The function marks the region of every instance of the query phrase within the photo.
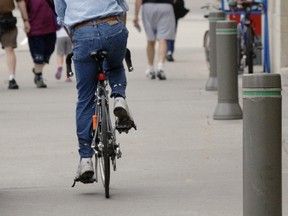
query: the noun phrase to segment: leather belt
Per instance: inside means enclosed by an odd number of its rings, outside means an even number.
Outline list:
[[[76,30],[79,28],[86,26],[95,25],[111,21],[118,21],[118,17],[116,16],[109,16],[111,17],[106,17],[95,20],[88,20],[74,25],[73,29]]]

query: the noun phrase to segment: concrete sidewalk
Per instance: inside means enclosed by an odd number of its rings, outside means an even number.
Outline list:
[[[213,114],[217,104],[217,92],[206,92],[205,87],[209,73],[205,62],[202,46],[202,37],[208,25],[205,20],[184,19],[179,23],[175,57],[175,62],[166,64],[167,81],[149,80],[143,75],[146,68],[145,36],[143,31],[140,35],[128,21],[130,31],[129,46],[131,50],[135,71],[127,74],[128,80],[127,99],[139,129],[126,134],[117,135],[123,152],[123,157],[118,162],[118,171],[111,175],[111,200],[105,200],[102,183],[87,185],[77,184],[75,188],[71,188],[78,161],[74,114],[76,103],[75,78],[73,83],[65,83],[63,79],[59,81],[54,78],[54,72],[56,68],[56,56],[52,56],[51,63],[44,71],[44,76],[48,89],[37,89],[33,83],[32,62],[27,45],[20,46],[17,50],[17,80],[21,89],[14,91],[8,90],[6,81],[7,73],[4,66],[5,56],[0,55],[0,141],[1,147],[0,168],[1,172],[0,187],[0,216],[46,216],[57,215],[66,216],[86,215],[155,216],[241,216],[243,212],[242,199],[242,120],[217,121],[213,120]],[[283,77],[283,215],[288,216],[288,157],[287,128],[288,124],[287,99],[287,77]],[[241,85],[242,79],[239,75],[239,100],[242,108]],[[23,39],[21,32],[19,40]]]

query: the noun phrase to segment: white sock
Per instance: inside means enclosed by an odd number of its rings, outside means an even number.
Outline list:
[[[165,71],[164,70],[164,64],[163,63],[158,63],[157,68],[159,70]]]
[[[14,75],[9,75],[9,81],[13,80],[15,78]]]
[[[154,70],[154,69],[153,65],[148,65],[148,70],[149,72],[153,72]]]

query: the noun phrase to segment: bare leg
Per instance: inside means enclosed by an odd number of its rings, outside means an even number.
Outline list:
[[[147,54],[148,62],[149,66],[153,66],[154,65],[155,49],[155,41],[148,41],[147,46]]]
[[[57,59],[58,67],[62,67],[64,60],[64,56],[62,55],[57,55]]]
[[[60,78],[61,80],[62,71],[63,67],[62,67],[64,60],[64,56],[62,55],[57,55],[57,62],[58,66],[55,74],[55,78],[59,80]]]
[[[167,47],[167,41],[162,39],[160,40],[159,41],[159,49],[158,58],[157,73],[157,77],[161,80],[166,80],[166,76],[164,72],[164,65],[166,57]]]
[[[7,62],[7,63],[9,75],[14,77],[15,76],[16,66],[16,56],[13,48],[11,47],[6,47],[5,49],[7,57],[6,56]]]
[[[155,79],[154,65],[155,51],[155,41],[148,41],[147,44],[146,53],[147,51],[148,66],[148,70],[147,68],[146,73],[147,77],[151,79]]]
[[[43,69],[45,65],[46,64],[34,64],[34,71],[37,75],[38,74],[42,73]]]
[[[9,82],[8,89],[18,89],[19,87],[15,80],[16,62],[16,56],[13,48],[11,47],[6,47],[5,50],[6,54],[6,58],[8,70],[9,76]]]
[[[167,49],[167,41],[162,39],[160,40],[159,41],[159,58],[158,63],[164,64],[165,62],[166,55]]]

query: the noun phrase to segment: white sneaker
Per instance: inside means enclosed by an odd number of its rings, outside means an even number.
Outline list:
[[[151,79],[155,79],[156,77],[156,76],[155,72],[148,69],[147,68],[146,72],[145,72],[147,77]]]
[[[132,116],[129,111],[129,109],[127,103],[125,99],[121,97],[116,97],[114,100],[114,109],[113,111],[114,115],[118,118],[118,122],[121,123],[127,124],[131,125],[134,124],[134,121]]]
[[[81,181],[83,183],[93,183],[94,181],[94,172],[93,163],[91,158],[82,158],[78,166],[77,172],[75,178],[76,181]]]

